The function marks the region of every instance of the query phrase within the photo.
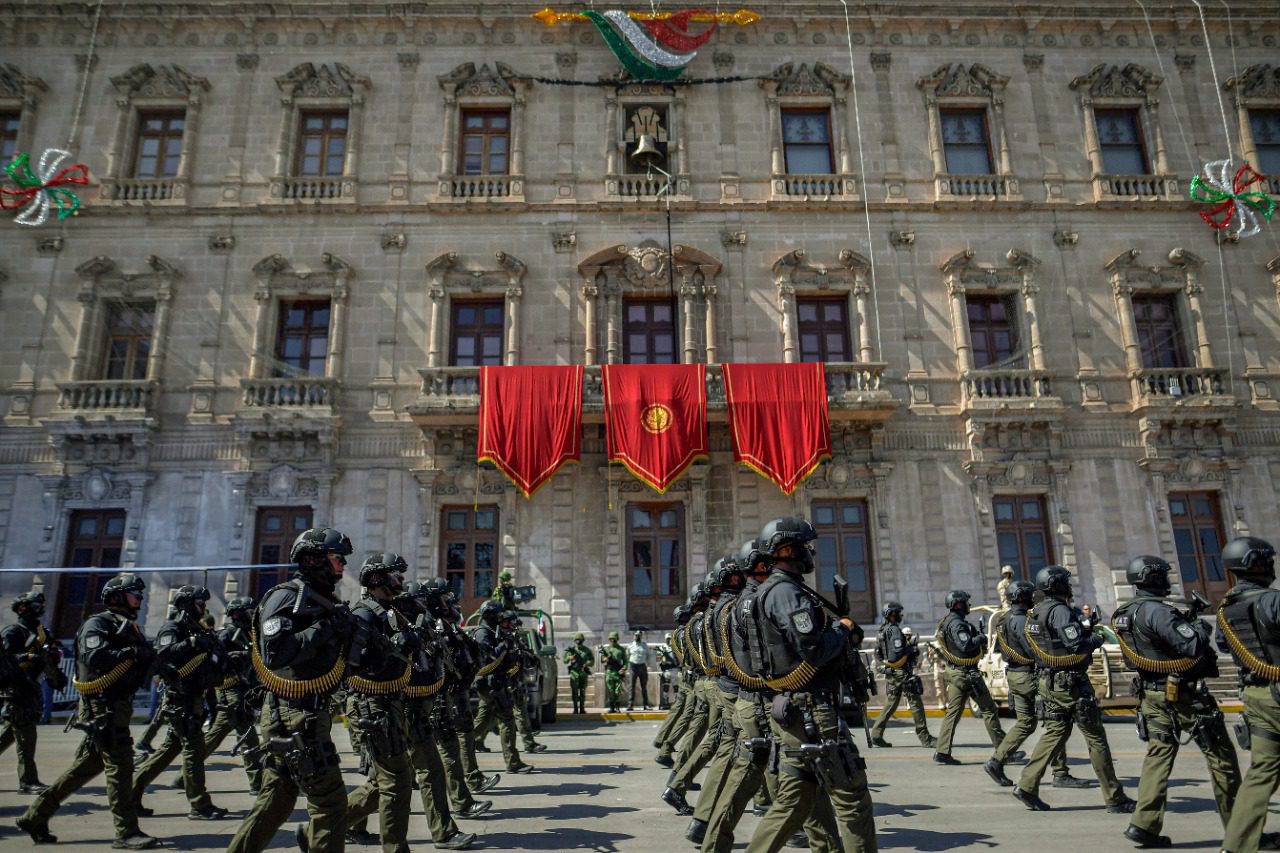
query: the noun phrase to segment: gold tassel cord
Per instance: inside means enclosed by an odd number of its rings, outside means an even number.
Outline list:
[[[278,675],[268,668],[260,656],[255,628],[251,630],[252,652],[251,656],[253,667],[263,684],[272,693],[286,699],[295,700],[310,696],[330,693],[338,686],[345,671],[345,649],[340,652],[332,668],[325,674],[312,679],[300,680],[287,679]]]
[[[1220,606],[1217,614],[1218,624],[1222,629],[1232,651],[1250,672],[1259,677],[1272,682],[1280,681],[1280,666],[1266,663],[1255,655],[1245,646],[1229,623],[1225,618],[1225,606]]]
[[[492,661],[480,668],[477,673],[477,677],[490,675],[501,665],[508,651],[504,648],[498,656]]]
[[[940,621],[935,631],[937,639],[937,647],[944,659],[956,666],[969,666],[977,664],[981,658],[981,654],[968,658],[962,658],[952,653],[947,647],[945,642],[942,638],[942,626],[945,621],[945,616],[944,620]]]
[[[730,651],[724,655],[724,662],[731,677],[738,681],[745,688],[756,691],[762,690],[767,686],[765,679],[750,675],[740,668],[730,649],[728,627],[730,612],[727,607],[720,621],[720,635],[722,647]]]
[[[118,664],[100,678],[87,682],[83,682],[73,679],[72,684],[81,696],[97,696],[120,681],[123,676],[133,667],[135,660],[129,659]]]
[[[1067,668],[1076,666],[1088,659],[1088,653],[1060,656],[1051,655],[1039,646],[1027,630],[1027,625],[1032,624],[1029,617],[1024,626],[1024,636],[1036,657],[1046,662],[1051,666],[1061,668]]]
[[[360,693],[370,695],[384,695],[403,691],[407,686],[412,674],[412,663],[406,662],[404,672],[396,678],[383,681],[375,681],[356,675],[348,675],[347,680],[348,686]]]
[[[1027,666],[1034,665],[1035,661],[1033,659],[1026,657],[1011,647],[1005,640],[1001,630],[997,630],[995,634],[998,648],[1006,659],[1016,664]]]
[[[446,678],[442,675],[438,680],[426,685],[407,685],[404,689],[405,695],[410,698],[426,698],[436,695],[442,687]]]

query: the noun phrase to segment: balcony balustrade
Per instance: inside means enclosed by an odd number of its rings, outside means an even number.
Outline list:
[[[1191,397],[1224,395],[1223,372],[1215,368],[1168,368],[1164,369],[1141,369],[1132,376],[1135,401],[1144,402],[1163,400],[1174,401]]]
[[[966,372],[961,378],[964,398],[967,403],[983,401],[1019,402],[1053,398],[1050,378],[1047,371],[1027,369],[983,369]]]
[[[317,412],[332,409],[335,401],[337,380],[319,377],[296,377],[292,378],[241,379],[243,394],[242,405],[246,408],[256,409],[267,408],[279,408],[297,411]]]
[[[59,391],[58,410],[70,413],[111,413],[125,411],[135,413],[144,413],[150,410],[156,385],[152,380],[96,380],[64,383],[57,385]]]

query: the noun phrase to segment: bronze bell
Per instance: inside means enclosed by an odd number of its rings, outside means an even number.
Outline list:
[[[634,151],[630,154],[629,159],[638,166],[646,168],[659,167],[665,160],[665,155],[657,146],[653,134],[642,134]]]

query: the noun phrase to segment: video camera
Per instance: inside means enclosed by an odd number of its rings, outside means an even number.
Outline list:
[[[531,584],[522,586],[512,586],[512,599],[518,604],[532,601],[536,598],[537,594],[536,586]]]

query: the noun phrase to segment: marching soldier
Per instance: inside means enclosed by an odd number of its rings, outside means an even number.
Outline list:
[[[872,744],[878,747],[892,747],[884,737],[885,731],[904,695],[911,710],[917,736],[922,746],[931,749],[936,747],[937,741],[929,731],[922,698],[923,685],[915,670],[919,657],[918,643],[909,642],[901,624],[904,606],[895,601],[889,601],[882,608],[883,621],[878,632],[875,655],[885,674],[886,698],[882,711],[871,732]]]
[[[481,665],[477,673],[476,685],[479,698],[474,724],[475,738],[480,739],[496,719],[501,746],[508,771],[518,773],[530,772],[533,767],[523,762],[517,748],[513,712],[513,702],[510,687],[512,660],[515,656],[509,641],[501,632],[503,609],[496,601],[490,600],[480,607],[481,625],[473,636],[479,648]]]
[[[429,599],[428,606],[437,608],[432,612],[445,649],[445,660],[449,662],[442,700],[437,704],[434,722],[440,733],[439,746],[448,786],[450,802],[455,814],[465,817],[475,817],[487,809],[492,801],[476,801],[472,795],[490,790],[500,782],[500,773],[485,777],[477,765],[473,734],[473,719],[470,706],[470,691],[479,667],[479,649],[473,638],[460,628],[462,614],[456,598],[444,579],[434,578],[425,583],[438,591],[439,599]]]
[[[1035,588],[1030,582],[1019,580],[1006,587],[1005,609],[996,616],[995,636],[997,645],[1005,662],[1010,704],[1016,716],[1016,723],[997,747],[992,757],[984,765],[984,770],[998,785],[1011,788],[1014,783],[1004,773],[1004,766],[1037,727],[1036,702],[1038,691],[1034,653],[1027,644],[1024,629]],[[1064,747],[1051,758],[1054,786],[1065,788],[1091,788],[1089,781],[1071,776],[1066,761]]]
[[[1067,601],[1071,597],[1070,574],[1063,566],[1052,565],[1039,570],[1035,584],[1045,597],[1029,614],[1024,627],[1024,637],[1042,669],[1038,687],[1044,718],[1044,731],[1013,792],[1014,797],[1032,811],[1049,810],[1050,806],[1038,797],[1039,783],[1049,765],[1063,750],[1074,725],[1078,725],[1088,745],[1091,763],[1098,778],[1108,813],[1129,813],[1134,812],[1135,802],[1126,795],[1116,776],[1113,761],[1096,698],[1088,673],[1093,654],[1103,643],[1102,638],[1085,630]]]
[[[935,762],[947,765],[957,765],[962,763],[951,755],[954,733],[969,699],[977,703],[993,747],[998,747],[1006,735],[999,721],[997,708],[977,666],[986,648],[986,637],[964,618],[970,613],[970,594],[961,590],[952,590],[946,598],[947,615],[939,622],[936,632],[937,647],[945,663],[944,678],[947,696],[947,709],[933,758]],[[1017,753],[1008,760],[1019,760],[1023,754]]]
[[[760,822],[748,848],[748,853],[776,853],[812,813],[819,788],[831,799],[841,835],[854,851],[877,851],[872,799],[868,788],[865,765],[840,714],[841,672],[862,639],[862,630],[850,618],[829,619],[820,597],[802,581],[815,570],[812,545],[818,534],[806,519],[778,518],[762,528],[760,548],[771,555],[774,571],[758,590],[747,630],[751,656],[770,689],[776,691],[771,704],[771,726],[779,744],[780,771],[773,805]]]
[[[66,677],[60,667],[62,652],[56,640],[49,636],[40,621],[44,611],[45,599],[42,593],[27,592],[17,596],[11,607],[18,617],[18,622],[0,631],[0,640],[6,660],[0,672],[5,672],[0,697],[4,704],[3,720],[0,724],[0,754],[16,741],[20,789],[23,794],[39,794],[49,787],[40,781],[35,759],[38,724],[42,712],[40,683],[47,680],[55,691],[66,687]]]
[[[1248,737],[1251,760],[1235,799],[1222,846],[1225,853],[1245,853],[1260,849],[1280,849],[1280,840],[1275,833],[1264,833],[1269,801],[1280,780],[1280,624],[1280,592],[1270,588],[1275,580],[1275,549],[1268,541],[1253,537],[1238,537],[1226,545],[1221,555],[1224,566],[1235,577],[1236,583],[1218,607],[1218,648],[1230,653],[1240,668],[1244,724]]]
[[[529,692],[525,684],[524,671],[530,668],[538,668],[541,664],[524,642],[521,618],[515,610],[508,610],[503,612],[503,632],[511,650],[511,661],[509,687],[512,698],[513,721],[525,751],[529,753],[541,753],[547,750],[546,745],[536,741],[530,720],[531,713]],[[535,713],[541,713],[540,704]]]
[[[105,770],[108,802],[113,816],[115,834],[114,849],[149,849],[159,842],[139,829],[132,786],[133,764],[132,741],[129,726],[133,710],[133,696],[146,680],[154,653],[135,622],[145,589],[143,580],[127,572],[109,580],[102,589],[101,600],[107,609],[88,618],[78,631],[75,686],[80,695],[76,726],[87,733],[68,769],[48,790],[42,792],[16,823],[38,844],[57,842],[49,830],[48,821],[64,801]]]
[[[693,717],[694,703],[692,688],[694,679],[687,650],[686,628],[691,615],[689,604],[683,604],[675,608],[673,615],[676,627],[672,634],[671,649],[679,667],[676,671],[677,689],[668,717],[660,728],[653,745],[659,750],[654,762],[666,768],[674,768],[673,751],[687,731]]]
[[[1129,562],[1125,577],[1135,588],[1136,598],[1116,611],[1111,620],[1125,661],[1138,671],[1140,738],[1147,741],[1147,751],[1140,777],[1137,805],[1124,835],[1140,847],[1170,847],[1171,839],[1160,834],[1164,818],[1169,777],[1180,746],[1180,735],[1188,732],[1204,754],[1209,770],[1217,808],[1226,826],[1241,778],[1234,746],[1230,743],[1223,716],[1203,679],[1219,674],[1209,625],[1198,618],[1190,618],[1164,600],[1170,593],[1169,564],[1159,557],[1144,555]]]
[[[579,631],[574,638],[574,644],[566,649],[563,658],[568,670],[574,714],[585,714],[585,704],[586,686],[595,662],[595,656],[585,643],[585,635]]]
[[[164,712],[169,726],[163,745],[138,767],[133,782],[133,796],[139,815],[150,816],[152,810],[142,807],[142,797],[148,785],[181,753],[182,781],[191,808],[187,818],[194,820],[217,820],[226,817],[227,810],[213,805],[206,788],[204,764],[204,743],[205,696],[209,689],[222,682],[224,677],[222,651],[214,635],[201,622],[210,594],[205,587],[185,585],[178,588],[172,601],[177,618],[164,622],[156,638],[156,669],[166,683]]]
[[[262,791],[228,847],[228,853],[258,853],[266,848],[282,823],[292,814],[300,791],[307,798],[310,823],[296,826],[296,840],[304,853],[342,851],[345,844],[347,797],[336,749],[331,738],[331,696],[340,686],[346,667],[343,643],[354,631],[353,617],[334,593],[353,548],[349,539],[333,528],[312,528],[301,533],[292,545],[290,560],[299,567],[294,578],[267,591],[255,618],[252,662],[267,692],[262,730],[270,757],[264,773]]]
[[[707,607],[692,618],[688,630],[693,657],[703,675],[694,689],[706,719],[702,731],[692,730],[680,758],[661,797],[681,815],[693,815],[693,807],[688,804],[685,795],[702,769],[712,760],[722,734],[721,720],[724,709],[717,680],[722,671],[722,665],[713,660],[709,634],[713,607],[719,601],[721,590],[715,571],[709,573],[704,583]]]
[[[617,714],[620,710],[620,695],[623,688],[623,676],[627,663],[626,651],[619,644],[619,634],[616,630],[608,634],[609,643],[601,648],[600,657],[605,669],[606,704],[609,711]]]

